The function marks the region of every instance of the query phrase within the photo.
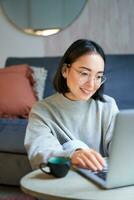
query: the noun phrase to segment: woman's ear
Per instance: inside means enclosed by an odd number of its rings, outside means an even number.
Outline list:
[[[65,78],[67,78],[67,65],[65,63],[62,68],[62,76]]]

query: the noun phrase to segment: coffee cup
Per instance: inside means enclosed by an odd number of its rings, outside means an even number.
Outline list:
[[[55,177],[60,178],[66,176],[66,175],[68,172],[70,168],[71,164],[71,162],[69,158],[63,157],[53,157],[49,158],[47,163],[41,163],[39,166],[39,167],[44,173],[54,175]],[[47,166],[49,169],[49,171],[46,170]]]

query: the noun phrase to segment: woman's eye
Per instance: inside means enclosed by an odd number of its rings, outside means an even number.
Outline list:
[[[97,76],[98,81],[99,80],[103,78],[103,76]]]
[[[83,76],[87,76],[90,75],[86,72],[81,72],[79,73]]]

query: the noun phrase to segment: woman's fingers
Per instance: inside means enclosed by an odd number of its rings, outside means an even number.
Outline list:
[[[104,166],[104,160],[102,156],[100,154],[93,150],[89,149],[83,150],[85,149],[80,149],[82,150],[75,151],[74,154],[73,153],[71,160],[72,158],[72,163],[75,165],[80,166],[78,167],[88,168],[94,171],[98,170],[102,170]]]
[[[87,168],[87,166],[83,159],[79,157],[75,158],[77,159],[77,164],[76,165],[82,168]]]
[[[102,160],[104,160],[102,156],[100,154],[93,150],[87,150],[89,151],[85,151],[85,153],[88,158],[96,168],[96,170],[102,170],[104,165],[104,161]]]
[[[93,150],[93,153],[96,158],[101,165],[104,166],[105,165],[105,161],[103,157],[102,158],[101,154]]]
[[[82,153],[77,151],[78,152],[75,151],[72,156],[71,159],[72,164],[75,165],[79,167],[86,168],[87,167],[85,162],[84,161],[82,157]]]
[[[83,159],[84,162],[86,166],[86,168],[88,168],[94,171],[98,170],[98,167],[95,161],[93,162],[94,159],[92,157],[92,160],[90,156],[90,160],[88,156],[87,158],[87,155],[83,153],[82,157],[80,158]]]

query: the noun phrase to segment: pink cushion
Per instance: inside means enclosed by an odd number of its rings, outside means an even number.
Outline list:
[[[31,69],[28,68],[28,66],[16,67],[12,67],[0,69],[0,117],[9,117],[14,118],[18,117],[27,118],[31,109],[32,105],[36,102],[37,98],[33,88],[34,84],[34,80],[32,78],[32,73]]]
[[[2,72],[6,73],[11,72],[22,73],[26,75],[29,79],[32,85],[33,84],[35,83],[33,76],[34,71],[30,68],[28,64],[21,64],[19,65],[13,65],[9,67],[3,68],[0,69],[0,73],[4,73]]]

